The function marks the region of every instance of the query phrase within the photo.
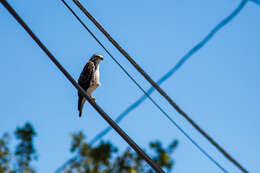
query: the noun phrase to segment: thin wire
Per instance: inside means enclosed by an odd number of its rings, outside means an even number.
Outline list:
[[[105,50],[109,55],[120,67],[127,75],[139,88],[152,102],[166,117],[170,122],[176,126],[189,140],[207,157],[215,164],[224,172],[227,173],[227,171],[215,160],[192,139],[177,123],[163,110],[155,100],[151,98],[151,96],[147,93],[145,91],[122,66],[117,61],[112,55],[104,46],[98,39],[90,30],[84,23],[76,14],[64,0],[61,0],[64,4],[76,18],[83,26],[94,38]],[[91,146],[91,143],[90,144]]]
[[[65,162],[64,164],[57,169],[56,170],[54,173],[58,173],[65,169],[67,165],[68,165],[76,159],[76,156],[73,157]]]
[[[183,111],[171,98],[163,89],[159,87],[159,86],[134,60],[109,34],[96,20],[85,8],[78,0],[73,0],[73,1],[82,11],[96,26],[107,38],[130,63],[139,71],[150,84],[162,95],[169,103],[175,109],[196,129],[214,146],[230,161],[239,168],[242,172],[247,173],[249,172],[239,163],[228,153],[211,137],[197,124],[188,116],[188,114]],[[239,9],[243,8],[247,2],[249,0],[242,0],[242,1],[239,6]],[[234,14],[238,12],[241,10],[237,10],[233,15],[236,15]],[[212,34],[216,33],[214,31]]]
[[[224,26],[231,22],[241,11],[242,9],[240,4],[236,9],[232,11],[229,15],[220,22],[207,34],[205,38],[204,38],[187,52],[177,63],[174,67],[161,77],[157,82],[158,85],[160,85],[168,79],[176,72],[180,69],[180,68],[188,59],[202,48],[214,37],[217,32],[221,30]],[[119,123],[120,121],[132,111],[143,103],[147,98],[145,94],[142,96],[136,101],[128,107],[116,118],[115,122]],[[94,144],[96,142],[105,135],[111,130],[111,127],[107,127],[95,136],[90,142],[90,144]],[[155,87],[150,87],[147,91],[146,93],[150,95],[155,91]]]
[[[260,5],[260,0],[249,0],[257,4],[258,5]]]
[[[165,173],[145,152],[121,129],[108,115],[106,112],[104,112],[102,108],[94,101],[90,98],[87,94],[65,69],[58,61],[54,56],[47,48],[38,38],[32,31],[25,23],[12,7],[9,5],[7,1],[3,0],[0,1],[3,5],[16,20],[27,32],[31,37],[38,45],[47,55],[50,59],[58,68],[73,85],[89,102],[104,119],[108,122],[123,139],[141,156],[157,173]]]
[[[70,7],[64,0],[61,0],[64,4],[69,10],[73,15],[83,26],[90,34],[98,43],[112,59],[123,71],[137,86],[145,95],[149,96],[146,92],[140,85],[127,71],[116,59],[105,47],[94,34],[84,23]]]

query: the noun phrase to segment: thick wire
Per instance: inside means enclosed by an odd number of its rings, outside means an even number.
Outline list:
[[[112,59],[123,71],[137,86],[148,98],[149,96],[146,92],[141,86],[128,72],[116,59],[108,50],[99,40],[94,34],[84,23],[71,8],[64,0],[61,0],[63,3],[69,10],[73,15],[82,25],[89,33],[98,43]]]
[[[73,0],[73,1],[81,10],[96,26],[107,38],[118,50],[131,64],[135,67],[137,71],[141,73],[146,80],[167,100],[169,104],[187,120],[193,127],[197,130],[214,146],[230,161],[239,168],[242,172],[247,173],[248,173],[248,171],[226,151],[211,137],[196,123],[188,116],[188,114],[183,111],[173,100],[153,79],[143,70],[127,52],[113,39],[110,35],[96,20],[86,9],[78,0]],[[234,15],[242,9],[246,4],[248,0],[242,0],[237,11],[235,11]],[[211,33],[214,34],[215,32]]]
[[[104,49],[108,54],[120,67],[127,75],[138,87],[151,101],[166,117],[170,122],[174,125],[190,140],[201,152],[215,164],[224,172],[227,173],[227,171],[215,160],[203,149],[178,125],[157,103],[149,94],[145,92],[145,91],[137,82],[118,62],[113,56],[104,46],[93,33],[84,23],[70,7],[64,0],[61,0],[64,4],[74,16],[83,26],[94,38],[99,44],[100,46],[104,48]]]
[[[187,52],[176,64],[175,66],[160,78],[157,82],[158,85],[160,85],[168,79],[176,72],[178,71],[183,64],[197,52],[202,48],[214,37],[217,32],[221,30],[224,26],[231,22],[241,11],[244,6],[239,5],[239,6],[220,22],[207,34],[205,38],[204,38]],[[120,121],[132,111],[139,106],[147,99],[146,95],[143,95],[136,101],[124,110],[115,120],[115,122],[119,123]],[[90,139],[90,144],[92,144],[96,143],[99,139],[106,135],[111,129],[111,127],[107,127],[99,133],[91,140]],[[155,87],[151,87],[145,92],[150,95],[155,91]]]
[[[46,54],[50,59],[58,68],[73,85],[89,102],[104,119],[108,122],[123,139],[141,156],[157,173],[166,173],[145,153],[122,129],[121,129],[103,110],[97,103],[90,98],[87,94],[80,86],[72,77],[67,71],[58,61],[54,56],[47,48],[32,31],[16,12],[8,3],[7,1],[3,0],[0,1],[3,5],[16,20],[26,31],[31,37]]]

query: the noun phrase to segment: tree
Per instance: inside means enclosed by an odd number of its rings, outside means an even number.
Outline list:
[[[91,173],[140,173],[149,173],[153,172],[152,170],[140,156],[128,148],[121,154],[118,154],[118,149],[109,142],[102,142],[95,147],[91,146],[86,142],[84,141],[85,135],[81,132],[71,134],[72,138],[71,152],[77,154],[69,163],[65,169],[66,173],[78,172]],[[163,147],[160,141],[151,142],[150,147],[154,154],[153,159],[157,164],[163,168],[167,169],[167,172],[171,171],[174,163],[173,159],[170,156],[179,143],[175,139],[167,148],[163,148]]]
[[[32,160],[36,160],[37,156],[36,157],[36,152],[33,143],[33,139],[36,134],[31,124],[30,123],[26,123],[24,127],[20,128],[18,127],[15,132],[15,135],[16,137],[20,142],[16,148],[15,153],[16,158],[17,162],[17,170],[18,172],[27,173],[33,173],[35,172],[33,168],[31,167],[30,163]]]
[[[72,133],[71,152],[75,154],[75,156],[65,167],[63,171],[66,173],[127,173],[152,173],[153,171],[140,156],[129,148],[128,148],[122,153],[119,152],[117,148],[109,142],[102,141],[96,146],[89,145],[85,140],[85,136],[82,132]],[[9,147],[10,136],[6,132],[0,139],[0,173],[32,173],[36,172],[32,165],[32,161],[37,159],[36,149],[34,147],[34,137],[37,135],[30,123],[26,123],[22,128],[18,127],[15,131],[15,136],[18,141],[18,143],[15,149],[14,153],[12,153]],[[175,139],[170,145],[165,148],[162,145],[160,141],[151,142],[149,146],[152,152],[148,155],[152,155],[152,159],[160,166],[169,172],[173,169],[174,162],[171,155],[179,143]]]
[[[34,138],[36,134],[31,124],[30,123],[26,123],[22,128],[18,127],[15,132],[16,139],[17,139],[19,143],[16,147],[15,152],[14,154],[11,153],[9,147],[10,136],[6,133],[0,139],[0,173],[33,173],[35,172],[31,165],[31,161],[35,160],[36,158],[36,152],[33,143],[33,138]]]
[[[10,137],[6,132],[0,139],[0,173],[4,173],[8,172],[10,173],[12,172],[10,168],[10,163],[9,165],[11,157],[10,151],[8,146],[10,138]]]

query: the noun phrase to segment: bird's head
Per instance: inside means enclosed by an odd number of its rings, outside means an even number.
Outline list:
[[[91,56],[93,57],[90,58],[90,62],[91,61],[98,64],[103,60],[103,56],[99,54],[95,54]]]

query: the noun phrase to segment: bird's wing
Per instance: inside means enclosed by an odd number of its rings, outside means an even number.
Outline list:
[[[78,84],[86,91],[89,87],[92,82],[93,78],[94,78],[95,66],[93,62],[92,61],[88,61],[85,66],[83,70],[80,75],[80,76],[78,80]],[[78,104],[79,116],[81,117],[82,110],[85,100],[83,97],[83,96],[79,91],[78,94]]]
[[[83,70],[80,75],[79,79],[78,80],[79,85],[85,90],[87,90],[89,87],[91,83],[91,82],[94,78],[95,66],[93,62],[92,61],[88,61],[85,66]]]

